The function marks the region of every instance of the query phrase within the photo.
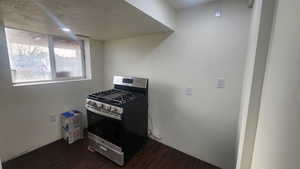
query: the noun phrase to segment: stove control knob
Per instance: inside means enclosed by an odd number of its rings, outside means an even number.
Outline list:
[[[104,108],[104,104],[100,104],[102,105],[99,107]]]
[[[100,105],[98,104],[96,104],[95,108],[98,110],[100,110]]]
[[[97,107],[99,110],[104,106],[100,103],[98,103],[97,106]]]
[[[94,107],[96,106],[96,103],[92,101],[89,101],[88,104]]]
[[[117,108],[115,107],[111,107],[111,111],[113,112],[117,112]]]
[[[107,105],[106,108],[107,111],[110,111],[111,110],[111,106]]]
[[[92,104],[92,101],[88,100],[90,101],[87,101],[87,104],[90,105]]]

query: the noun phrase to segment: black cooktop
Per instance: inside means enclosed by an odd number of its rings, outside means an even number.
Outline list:
[[[140,95],[137,93],[131,92],[123,90],[115,89],[110,89],[112,90],[108,90],[91,94],[88,98],[103,102],[111,104],[115,104],[120,105],[127,103],[137,98]]]

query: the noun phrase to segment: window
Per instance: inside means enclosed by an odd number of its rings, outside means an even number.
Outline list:
[[[86,78],[84,50],[84,40],[65,38],[54,36],[18,30],[9,28],[5,28],[10,64],[12,78],[13,84],[19,83],[66,80],[82,79]]]

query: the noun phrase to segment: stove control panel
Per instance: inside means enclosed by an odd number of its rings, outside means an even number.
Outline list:
[[[87,99],[86,101],[85,108],[97,114],[99,114],[107,117],[114,118],[114,119],[121,120],[122,118],[123,108],[122,108],[108,104],[107,104],[90,99]]]

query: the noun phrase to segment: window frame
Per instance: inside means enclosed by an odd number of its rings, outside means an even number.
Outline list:
[[[73,40],[73,39],[60,36],[52,35],[48,35],[48,40],[49,52],[50,62],[52,77],[52,81],[64,81],[71,80],[86,79],[87,75],[86,74],[86,63],[85,50],[84,46],[85,44],[85,40],[81,38],[77,37],[81,42],[80,45],[81,52],[81,56],[82,76],[74,77],[57,77],[56,74],[57,73],[56,68],[56,64],[54,48],[54,42],[53,40],[55,37],[60,38],[71,40]]]
[[[48,43],[49,57],[51,73],[51,80],[40,80],[30,81],[18,82],[14,82],[13,78],[14,79],[11,67],[11,63],[9,66],[11,77],[11,79],[13,86],[33,85],[38,84],[56,83],[72,81],[90,80],[89,76],[87,74],[87,61],[86,44],[89,44],[89,38],[84,37],[76,36],[80,41],[81,59],[82,72],[82,76],[74,77],[57,77],[56,73],[56,64],[54,48],[54,42],[53,40],[55,37],[74,41],[75,40],[71,38],[66,36],[61,36],[49,34],[35,32],[22,29],[19,29],[11,27],[4,27],[10,29],[11,29],[28,32],[35,33],[42,35],[44,35],[48,37]],[[10,50],[9,45],[11,44],[7,44],[7,51]],[[12,56],[7,56],[9,57],[9,62],[11,62],[10,57]],[[10,40],[6,39],[6,43],[10,42],[8,41]],[[9,55],[9,51],[8,54]]]

